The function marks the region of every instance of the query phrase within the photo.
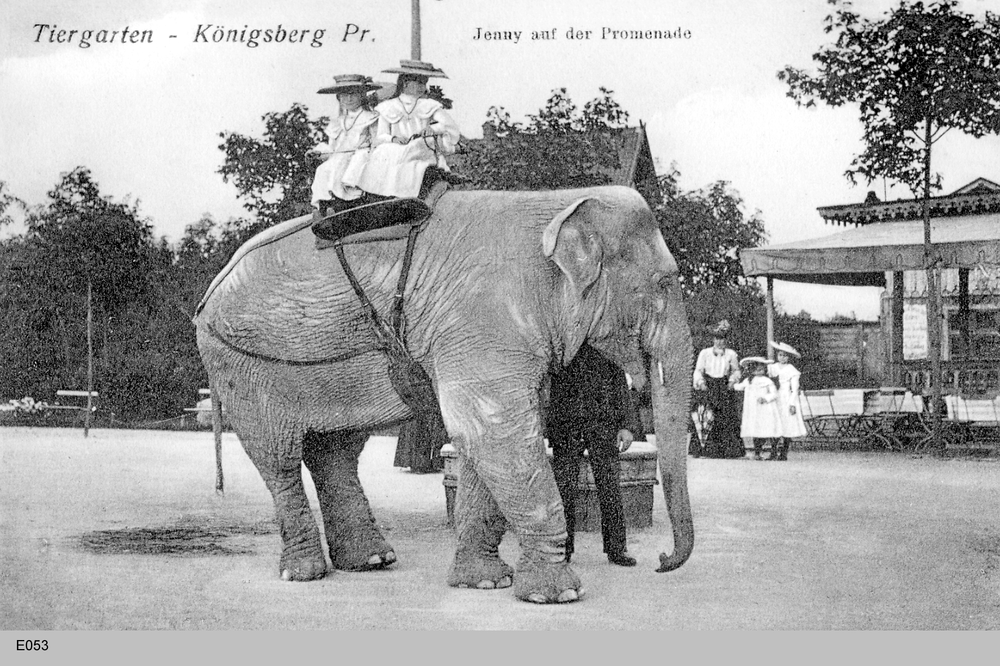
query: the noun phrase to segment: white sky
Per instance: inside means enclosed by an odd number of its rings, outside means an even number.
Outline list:
[[[221,162],[220,131],[261,135],[263,114],[304,102],[314,116],[333,113],[332,97],[315,94],[334,74],[360,72],[388,82],[395,77],[379,72],[410,56],[410,0],[4,0],[0,16],[0,173],[15,196],[40,204],[62,174],[80,165],[90,168],[104,195],[137,199],[157,231],[174,241],[206,211],[219,220],[244,214],[233,189],[216,172]],[[823,223],[817,206],[860,202],[870,188],[883,197],[882,184],[852,188],[842,175],[861,148],[861,129],[855,109],[799,109],[774,74],[787,64],[811,69],[810,55],[828,40],[821,26],[830,6],[823,0],[422,0],[423,58],[448,72],[442,87],[455,103],[453,114],[466,136],[478,137],[490,105],[505,106],[516,120],[540,107],[554,88],[565,87],[578,106],[597,95],[600,85],[612,89],[633,122],[645,121],[653,154],[662,170],[676,162],[686,189],[726,179],[741,193],[749,211],[761,210],[772,244],[807,239],[843,230]],[[937,148],[935,170],[942,173],[946,193],[982,176],[1000,182],[1000,138],[972,139],[952,133]],[[878,315],[878,289],[818,287],[775,282],[776,299],[788,313],[804,309],[821,319],[840,312],[874,320]],[[324,29],[321,48],[299,43],[265,44],[193,43],[200,24],[235,29]],[[153,44],[101,44],[49,43],[47,31],[36,41],[39,23],[67,30],[153,30]],[[601,28],[691,30],[691,39],[647,41],[600,40]],[[478,29],[522,31],[520,42],[472,40]],[[897,3],[886,0],[857,0],[857,11],[873,18]],[[1000,0],[966,0],[960,7],[969,12],[1000,11]],[[370,31],[364,42],[341,41],[348,22]],[[570,27],[594,32],[589,42],[565,38]],[[531,41],[529,31],[555,29],[556,40]],[[904,190],[889,190],[889,198],[911,196]]]

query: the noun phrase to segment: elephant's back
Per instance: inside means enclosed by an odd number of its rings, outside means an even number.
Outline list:
[[[227,263],[225,267],[217,274],[203,296],[196,309],[196,316],[204,309],[209,300],[222,284],[228,280],[231,286],[246,281],[248,267],[255,263],[253,254],[275,243],[281,242],[308,228],[311,222],[311,216],[304,216],[291,219],[260,232],[240,246]],[[284,244],[294,243],[294,237]]]
[[[284,222],[259,234],[240,247],[225,268],[216,276],[199,305],[195,321],[200,332],[225,339],[237,347],[252,353],[294,360],[320,358],[333,353],[360,352],[371,346],[370,336],[359,335],[358,330],[364,330],[362,309],[345,278],[333,249],[318,249],[310,228],[311,218],[307,216]],[[366,270],[366,282],[373,277]]]

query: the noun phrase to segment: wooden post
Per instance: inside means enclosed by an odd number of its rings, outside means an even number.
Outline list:
[[[891,373],[893,385],[898,386],[905,386],[905,376],[903,352],[904,289],[903,272],[897,271],[892,273],[893,286],[891,300],[891,332],[890,351]],[[912,391],[916,387],[908,387]]]
[[[411,60],[421,60],[421,34],[420,11],[420,0],[411,0],[411,11],[412,15],[411,30]]]
[[[767,346],[767,358],[774,361],[775,355],[774,349],[769,343],[775,341],[774,318],[773,280],[771,276],[766,276],[766,322],[768,343]]]
[[[93,394],[93,360],[92,327],[92,283],[88,278],[87,295],[87,331],[88,365],[87,402],[84,423],[84,435],[86,439],[89,435],[91,419]]]
[[[960,358],[956,359],[953,351],[952,356],[953,360],[969,361],[974,358],[971,346],[970,313],[969,280],[970,269],[966,268],[960,268],[958,273],[959,281],[959,295],[958,320],[959,328],[960,346],[962,353]]]

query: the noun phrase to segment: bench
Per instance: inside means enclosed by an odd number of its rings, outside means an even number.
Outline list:
[[[943,396],[947,412],[942,431],[946,449],[996,449],[1000,443],[1000,393],[978,395],[956,394]]]
[[[857,438],[859,418],[864,412],[863,389],[819,389],[800,391],[800,405],[808,436],[812,439],[822,439],[838,441]]]

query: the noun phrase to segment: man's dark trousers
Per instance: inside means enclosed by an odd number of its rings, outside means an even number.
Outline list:
[[[620,468],[617,437],[617,430],[584,433],[579,437],[552,440],[553,452],[553,470],[564,508],[568,538],[566,544],[567,555],[574,553],[575,513],[579,474],[579,462],[586,449],[594,478],[600,509],[604,553],[617,554],[626,550],[626,528],[620,488]]]

